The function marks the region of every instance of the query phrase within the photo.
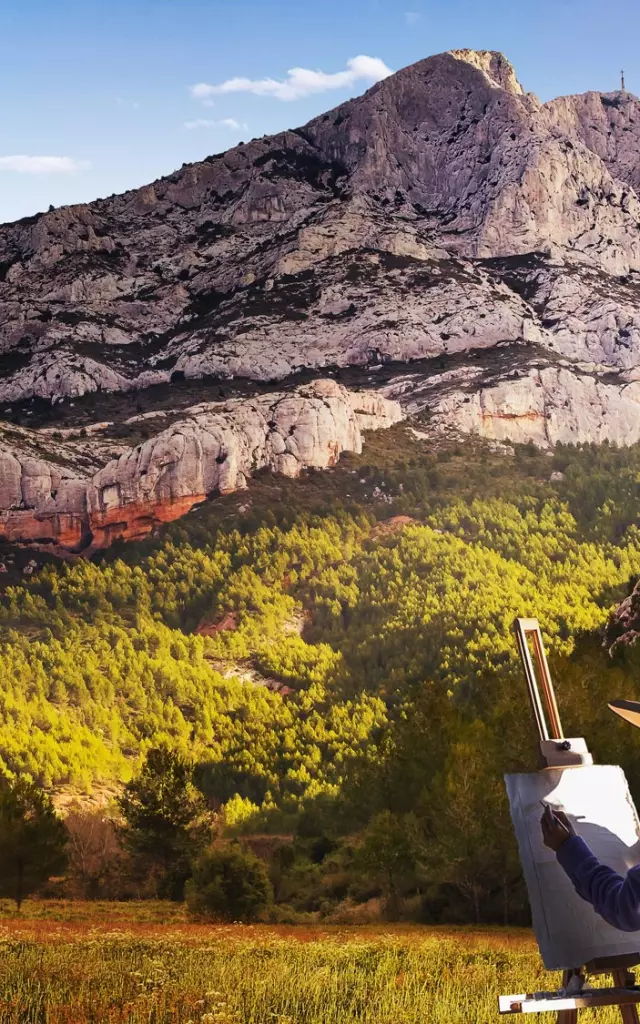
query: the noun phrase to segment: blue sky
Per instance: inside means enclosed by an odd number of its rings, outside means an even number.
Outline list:
[[[0,223],[55,205],[86,201],[143,184],[190,161],[225,150],[239,141],[297,125],[367,88],[382,65],[395,70],[442,50],[463,47],[501,49],[512,61],[524,86],[544,100],[564,93],[617,89],[621,67],[625,67],[628,90],[640,92],[637,42],[640,37],[640,2],[631,0],[547,0],[325,0],[0,0]],[[286,81],[291,67],[323,74],[298,76],[294,88],[254,83]],[[378,63],[348,64],[359,55],[377,59]],[[214,87],[238,78],[248,80],[219,91]]]

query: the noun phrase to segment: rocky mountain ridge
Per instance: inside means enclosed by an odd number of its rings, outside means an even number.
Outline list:
[[[640,101],[628,94],[573,96],[544,105],[522,89],[505,57],[457,50],[413,65],[300,129],[242,145],[131,193],[28,218],[0,228],[0,353],[5,356],[0,401],[14,403],[35,395],[54,399],[93,390],[139,388],[174,376],[235,375],[274,380],[302,368],[428,357],[508,341],[537,341],[564,355],[616,366],[638,361],[637,301],[640,266],[640,207],[636,193],[640,139]]]
[[[301,128],[251,142],[182,169],[141,189],[0,226],[0,416],[28,426],[34,400],[54,403],[53,416],[80,396],[96,392],[151,393],[155,385],[202,378],[277,381],[303,371],[432,360],[428,371],[399,373],[383,392],[410,411],[429,405],[436,422],[493,437],[553,444],[560,440],[638,441],[640,392],[640,100],[625,92],[564,97],[544,104],[522,88],[508,59],[494,52],[459,50],[429,58],[403,70]],[[87,497],[80,532],[66,538],[76,547],[102,529]],[[145,485],[130,478],[124,504],[146,506]],[[24,516],[5,533],[22,540],[32,536]],[[0,506],[10,515],[13,485],[0,485]],[[66,537],[65,510],[44,517],[62,524],[51,536]],[[467,367],[455,362],[468,353]]]

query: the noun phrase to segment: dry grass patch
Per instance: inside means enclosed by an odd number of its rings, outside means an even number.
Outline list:
[[[108,1024],[173,1022],[180,1024],[446,1024],[493,1023],[497,1021],[497,994],[556,986],[559,978],[543,972],[532,935],[525,930],[438,928],[411,926],[210,926],[189,924],[181,908],[160,904],[93,904],[53,901],[27,904],[21,917],[10,916],[4,904],[0,924],[0,1021],[15,1024]]]

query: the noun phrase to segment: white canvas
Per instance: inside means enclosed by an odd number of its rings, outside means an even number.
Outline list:
[[[611,766],[587,766],[562,770],[550,769],[533,774],[514,774],[505,777],[509,801],[532,911],[534,930],[545,966],[549,969],[564,969],[583,965],[594,958],[639,952],[640,948],[640,933],[625,933],[611,927],[598,916],[590,905],[579,897],[556,859],[555,853],[544,846],[541,831],[542,801],[567,814],[576,829],[599,859],[622,875],[632,866],[640,863],[640,825],[624,774],[620,768]]]

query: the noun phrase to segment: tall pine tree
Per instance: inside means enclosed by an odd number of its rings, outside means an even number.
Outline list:
[[[183,898],[184,884],[191,874],[191,864],[213,838],[214,816],[208,811],[204,798],[193,782],[193,764],[165,746],[150,749],[139,776],[127,784],[118,802],[124,821],[120,831],[122,843],[132,855],[140,873],[150,880],[157,896],[179,900]]]
[[[0,893],[6,897],[14,899],[19,910],[24,899],[55,874],[64,870],[67,862],[67,832],[63,822],[57,815],[49,797],[36,784],[20,778],[13,780],[3,777],[0,781]]]

